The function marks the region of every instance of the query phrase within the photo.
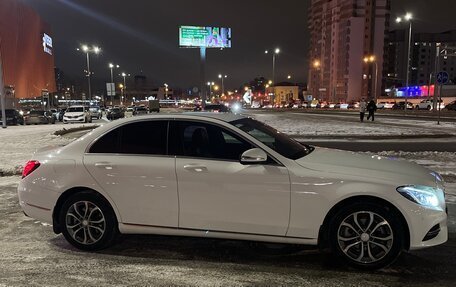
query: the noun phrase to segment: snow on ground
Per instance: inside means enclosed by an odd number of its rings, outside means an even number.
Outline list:
[[[378,116],[375,122],[366,121],[362,123],[355,117],[348,117],[345,115],[297,113],[262,113],[250,111],[246,113],[267,124],[272,126],[282,132],[296,137],[305,136],[333,136],[338,137],[342,136],[346,137],[367,136],[401,136],[405,135],[409,136],[420,135],[456,135],[456,123],[443,123],[438,127],[435,122],[420,120],[396,119],[386,119]]]
[[[73,140],[63,137],[54,135],[55,131],[63,129],[64,125],[32,125],[30,126],[11,126],[6,129],[0,129],[0,175],[11,175],[20,173],[22,171],[22,167],[31,157],[36,150],[46,146],[55,145],[65,145]],[[72,125],[70,126],[65,126],[65,128],[76,128],[84,125]]]

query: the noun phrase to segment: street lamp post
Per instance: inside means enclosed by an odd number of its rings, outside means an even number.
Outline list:
[[[406,21],[409,23],[408,36],[407,60],[406,84],[406,89],[408,89],[410,78],[410,61],[411,63],[410,55],[412,35],[412,23],[413,15],[410,13],[405,13],[407,14],[403,17],[398,17],[396,20],[397,23],[402,23],[400,22]],[[406,94],[405,101],[405,106],[404,111],[407,111],[407,96]]]
[[[216,85],[215,84],[214,82],[207,82],[207,84],[209,87],[209,96],[211,99],[212,91],[212,86]]]
[[[127,90],[126,82],[126,78],[127,76],[130,77],[130,74],[127,74],[124,72],[119,75],[123,77],[123,84],[122,95],[122,99],[121,104],[123,104],[123,100],[124,96],[126,101],[126,88]]]
[[[111,79],[111,83],[115,82],[114,81],[113,76],[113,69],[116,68],[117,68],[117,69],[121,67],[118,65],[116,65],[111,63],[109,64]]]
[[[221,79],[222,95],[223,96],[225,92],[224,83],[224,79],[227,78],[227,75],[224,75],[220,74],[218,75],[219,79]]]
[[[164,85],[165,89],[165,99],[168,99],[168,93],[169,89],[168,88],[168,84],[165,83]]]
[[[111,92],[114,92],[113,94],[111,93],[111,105],[113,105],[113,99],[115,95],[115,86],[114,82],[113,71],[114,68],[120,68],[120,66],[118,65],[114,65],[116,64],[109,63],[109,65],[108,65],[110,70],[111,80],[111,82],[110,82],[113,86],[114,87],[114,91]]]
[[[90,47],[86,45],[82,45],[81,48],[77,48],[78,51],[82,51],[81,50],[85,53],[86,53],[87,65],[87,71],[88,83],[88,87],[89,101],[93,100],[92,99],[91,86],[91,79],[90,62],[90,58],[89,54],[92,53],[99,54],[101,51],[100,47],[94,46],[91,48]]]
[[[377,98],[378,82],[378,64],[374,55],[370,55],[372,56],[367,56],[363,59],[366,64],[374,64],[375,66],[375,74],[374,89],[373,87],[374,92],[372,93],[371,91],[371,95],[373,94],[374,101],[377,102]]]
[[[275,84],[275,70],[276,58],[276,54],[277,56],[280,52],[280,49],[278,48],[276,48],[272,54],[273,55],[272,60],[272,79],[274,86]],[[269,54],[269,51],[267,50],[266,49],[265,54]]]

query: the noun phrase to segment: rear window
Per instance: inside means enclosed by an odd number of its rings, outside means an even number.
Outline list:
[[[93,144],[90,150],[90,153],[105,153],[128,154],[161,155],[167,155],[167,149],[168,121],[142,121],[125,125],[114,130],[105,135]]]

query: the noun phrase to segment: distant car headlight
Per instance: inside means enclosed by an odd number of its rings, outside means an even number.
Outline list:
[[[416,203],[425,207],[431,208],[435,208],[439,207],[439,195],[443,195],[443,190],[439,188],[435,188],[427,186],[415,185],[410,185],[408,186],[402,186],[397,188],[397,191],[406,198]]]
[[[20,110],[22,111],[19,111],[19,113],[22,117],[24,115],[24,111]]]

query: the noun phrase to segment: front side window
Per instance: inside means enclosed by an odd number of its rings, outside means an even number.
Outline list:
[[[167,145],[168,123],[167,121],[142,121],[139,122],[128,124],[109,132],[93,144],[90,150],[90,153],[105,153],[128,154],[161,155],[167,155]]]
[[[307,155],[313,151],[312,147],[303,145],[271,127],[255,120],[248,118],[232,121],[231,124],[237,127],[245,132],[249,134],[267,146],[283,156],[290,159],[296,160]]]
[[[242,153],[252,148],[252,145],[230,131],[218,126],[200,122],[182,121],[176,123],[175,150],[176,155],[179,155],[189,157],[238,161]]]

